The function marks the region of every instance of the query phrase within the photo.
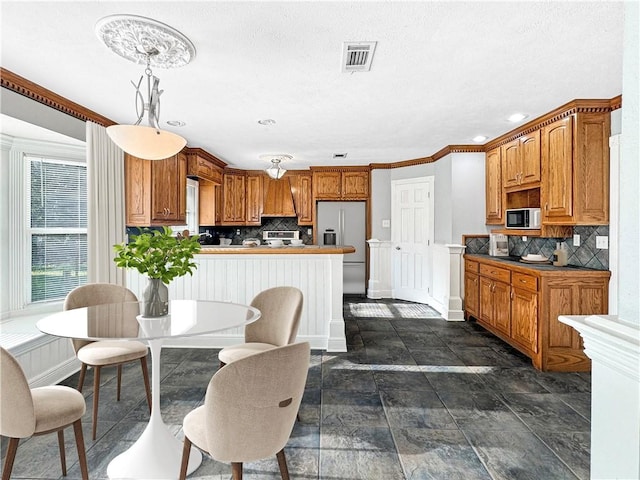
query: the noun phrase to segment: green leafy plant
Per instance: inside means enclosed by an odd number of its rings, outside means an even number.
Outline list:
[[[129,244],[124,243],[114,245],[116,256],[113,260],[118,267],[136,269],[140,274],[145,274],[150,278],[160,278],[166,285],[174,278],[193,273],[197,266],[193,261],[194,254],[200,252],[200,246],[197,236],[179,239],[173,236],[170,228],[164,226],[162,231],[152,231],[147,229],[142,233],[132,237]]]

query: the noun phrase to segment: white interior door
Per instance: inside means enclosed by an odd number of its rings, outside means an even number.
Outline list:
[[[410,179],[392,181],[392,247],[393,281],[393,298],[426,303],[430,297],[432,277],[432,259],[431,248],[434,236],[433,193],[434,177],[421,177]]]

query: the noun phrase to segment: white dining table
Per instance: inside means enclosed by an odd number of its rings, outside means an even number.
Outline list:
[[[142,302],[129,302],[100,305],[64,311],[43,318],[37,324],[37,328],[44,333],[55,336],[91,340],[136,340],[146,342],[150,349],[152,364],[152,406],[149,421],[144,431],[133,445],[110,462],[106,471],[110,479],[178,479],[183,444],[169,429],[162,419],[160,408],[160,363],[162,343],[165,339],[202,335],[243,326],[260,318],[260,311],[247,305],[215,301],[193,300],[172,300],[169,307],[169,315],[162,317],[144,317],[139,314]],[[192,448],[189,461],[188,473],[192,472],[201,464],[202,458],[200,451]],[[212,364],[212,374],[217,366]]]

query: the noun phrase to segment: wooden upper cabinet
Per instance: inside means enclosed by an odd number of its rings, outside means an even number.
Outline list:
[[[246,204],[245,200],[246,192],[246,177],[244,173],[225,173],[223,177],[222,208],[222,223],[229,225],[244,225],[246,218]]]
[[[524,135],[502,146],[501,149],[503,172],[503,187],[512,190],[516,190],[521,187],[525,186],[529,188],[534,184],[540,183],[541,175],[540,130],[537,130],[529,134]]]
[[[185,154],[180,153],[167,159],[151,161],[137,158],[129,155],[125,155],[125,183],[126,225],[133,226],[177,225],[186,223],[186,193],[187,159]]]
[[[609,220],[609,151],[608,140],[610,133],[610,115],[606,113],[578,113],[545,126],[542,131],[542,172],[541,195],[542,219],[544,224],[569,225],[592,225],[607,224]]]
[[[342,199],[367,199],[369,195],[369,171],[344,171],[342,174]]]
[[[343,170],[313,171],[313,192],[315,200],[367,200],[369,196],[369,169],[348,170]]]
[[[576,113],[575,132],[576,138],[574,156],[574,218],[574,224],[596,225],[609,223],[610,167],[610,150],[609,146],[610,128],[610,115],[598,113]]]
[[[152,190],[152,201],[151,199],[152,222],[157,222],[179,224],[186,221],[186,155],[181,153],[164,160],[154,161],[151,168]]]
[[[502,172],[501,151],[500,146],[486,153],[486,206],[486,224],[495,225],[500,225],[504,223],[503,217],[504,203],[503,197],[504,197],[502,185]]]
[[[521,171],[520,150],[520,141],[517,139],[500,147],[502,160],[503,180],[503,187],[510,187],[518,185]]]
[[[327,199],[334,199],[338,200],[341,199],[342,191],[342,173],[339,171],[325,171],[321,172],[313,172],[313,190],[315,198],[324,200]]]
[[[540,129],[519,138],[521,155],[521,168],[520,185],[528,185],[540,182],[541,178],[541,152]]]
[[[541,188],[542,220],[547,223],[557,220],[561,222],[570,221],[573,213],[573,117],[569,116],[544,127],[542,133],[543,179]]]
[[[216,191],[222,187],[214,185],[214,183],[201,181],[199,185],[199,225],[204,226],[213,226],[219,224],[216,220]]]
[[[305,172],[303,173],[299,173],[291,178],[291,185],[293,196],[296,214],[298,218],[298,225],[313,225],[313,207],[312,184],[312,176],[310,172]]]
[[[187,156],[187,175],[192,176],[217,184],[222,184],[223,168],[216,163],[223,163],[203,150],[199,149],[188,149]]]
[[[248,174],[246,178],[246,193],[245,197],[246,225],[260,225],[263,205],[262,198],[263,194],[262,183],[262,174]]]

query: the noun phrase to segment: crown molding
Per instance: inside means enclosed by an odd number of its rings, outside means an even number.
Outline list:
[[[115,122],[59,95],[4,68],[0,66],[0,86],[14,92],[24,96],[83,121],[91,121],[105,127],[117,124]]]
[[[363,166],[313,166],[309,167],[312,172],[329,172],[333,171],[338,172],[343,172],[347,171],[352,172],[367,172],[371,169],[369,165],[365,165]]]
[[[500,136],[483,145],[486,152],[514,140],[522,135],[526,135],[545,126],[574,114],[581,113],[606,113],[622,107],[622,95],[610,99],[575,99],[557,108],[546,114],[536,118],[527,123]]]
[[[201,148],[197,147],[186,147],[182,152],[188,155],[196,155],[202,157],[206,159],[215,165],[221,168],[225,168],[228,164]]]
[[[432,163],[452,153],[484,153],[485,149],[483,145],[448,145],[443,148],[431,156],[413,159],[398,162],[383,164],[385,163],[378,163],[370,164],[370,169],[390,169]]]

